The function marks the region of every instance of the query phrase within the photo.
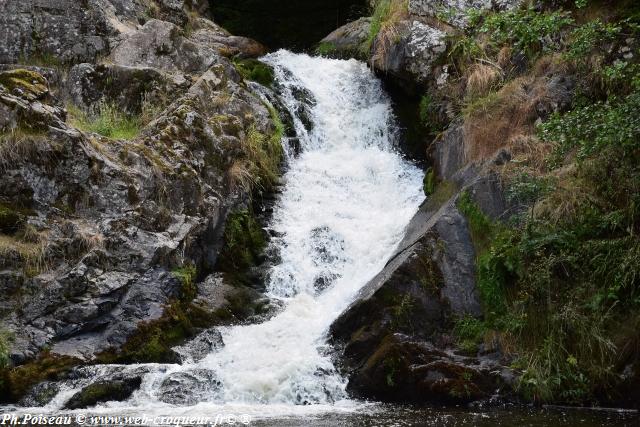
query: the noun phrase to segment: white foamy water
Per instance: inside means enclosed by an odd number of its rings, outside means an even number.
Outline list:
[[[331,323],[353,300],[359,289],[381,270],[403,235],[403,230],[423,199],[421,188],[422,172],[404,159],[393,149],[396,130],[390,102],[381,85],[365,64],[355,61],[332,60],[280,51],[265,57],[264,61],[274,66],[285,104],[292,113],[301,108],[300,93],[303,87],[313,99],[307,113],[314,127],[307,132],[299,118],[294,119],[302,151],[296,156],[289,152],[284,189],[275,207],[270,227],[276,236],[271,243],[280,255],[280,262],[271,269],[267,288],[270,296],[284,302],[282,312],[264,323],[221,328],[224,347],[199,361],[180,365],[133,365],[125,370],[144,370],[142,387],[126,402],[110,403],[93,410],[102,413],[135,413],[144,409],[147,413],[182,414],[229,412],[265,416],[313,414],[324,411],[347,411],[359,407],[345,393],[346,380],[336,372],[328,352],[325,336]],[[174,406],[162,402],[158,395],[161,384],[173,372],[211,371],[219,382],[214,391],[199,393],[196,404]],[[47,407],[52,410],[58,408],[87,381],[80,381],[66,387]],[[112,368],[95,366],[90,376],[102,376]]]

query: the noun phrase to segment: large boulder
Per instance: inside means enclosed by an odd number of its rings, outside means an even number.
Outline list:
[[[64,96],[76,106],[85,110],[94,110],[104,104],[113,105],[124,111],[131,113],[139,113],[144,109],[168,103],[170,98],[185,93],[194,81],[189,74],[178,73],[172,74],[164,73],[156,68],[127,66],[111,64],[95,64],[83,63],[74,66],[69,70],[64,89]]]
[[[320,52],[339,57],[347,57],[351,56],[368,60],[377,71],[410,94],[414,93],[417,87],[432,84],[437,80],[438,76],[446,74],[446,70],[439,68],[441,56],[446,51],[447,35],[452,34],[464,28],[468,22],[468,14],[470,10],[504,10],[514,8],[521,4],[522,0],[411,0],[407,2],[399,0],[391,0],[392,4],[390,9],[393,16],[385,17],[376,34],[371,34],[371,18],[363,18],[344,25],[325,37],[319,46]],[[378,2],[372,1],[372,8]]]
[[[409,88],[418,85],[426,84],[428,78],[432,76],[432,67],[446,50],[446,32],[420,20],[408,20],[399,21],[392,29],[381,30],[373,42],[371,52],[371,62],[376,70],[394,78],[400,85]]]
[[[201,73],[211,66],[217,53],[210,46],[193,43],[183,36],[181,28],[167,21],[151,19],[137,31],[131,34],[111,52],[110,58],[115,64],[127,66],[142,67],[150,67],[165,71],[180,71],[188,73]]]
[[[192,369],[192,370],[176,372],[168,375],[162,382],[158,390],[158,397],[160,401],[176,405],[194,405],[200,402],[205,401],[215,400],[218,396],[221,386],[221,384],[216,375],[213,371],[205,369]]]
[[[319,53],[326,55],[344,58],[353,57],[366,59],[366,43],[369,37],[371,24],[371,18],[364,17],[340,27],[321,40],[318,49]]]
[[[475,358],[459,355],[449,350],[442,350],[430,343],[396,333],[386,336],[374,354],[366,360],[364,364],[350,380],[349,389],[357,393],[367,389],[365,396],[385,401],[425,403],[429,402],[455,404],[468,402],[490,397],[503,388],[508,388],[512,386],[510,370],[501,366],[498,360],[490,357]]]
[[[351,392],[362,397],[391,401],[438,402],[455,403],[487,398],[499,387],[507,394],[513,384],[511,372],[505,366],[508,362],[497,347],[486,354],[469,354],[458,347],[452,332],[455,320],[469,317],[480,318],[483,313],[476,284],[476,250],[469,222],[458,206],[463,194],[471,199],[484,214],[496,221],[507,209],[500,179],[492,170],[502,159],[500,155],[483,165],[466,162],[463,132],[455,127],[441,137],[435,159],[442,183],[438,191],[423,204],[405,229],[405,236],[383,270],[362,289],[354,302],[331,326],[331,336],[338,349],[342,370],[350,377],[348,387]]]
[[[140,386],[142,381],[141,377],[135,377],[119,380],[103,381],[94,383],[87,386],[72,396],[66,403],[64,409],[82,409],[90,407],[100,403],[111,401],[123,401],[130,397]]]

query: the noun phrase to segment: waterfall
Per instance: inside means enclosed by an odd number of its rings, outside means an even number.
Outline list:
[[[326,341],[327,330],[336,317],[352,302],[358,292],[385,264],[403,236],[403,230],[423,199],[421,171],[403,158],[394,148],[397,129],[390,102],[380,83],[366,65],[354,60],[336,60],[278,51],[262,59],[274,67],[282,101],[292,113],[299,141],[298,150],[287,146],[287,166],[284,178],[284,189],[276,203],[269,227],[274,237],[270,243],[280,261],[270,269],[267,287],[269,297],[280,300],[283,309],[264,323],[218,328],[224,345],[200,360],[181,364],[106,365],[83,368],[86,379],[78,378],[65,385],[48,407],[51,411],[61,408],[67,399],[89,381],[110,374],[116,369],[139,373],[143,378],[141,387],[128,401],[107,403],[91,410],[98,413],[142,411],[169,414],[221,411],[264,415],[310,413],[315,411],[348,409],[358,407],[345,393],[346,380],[335,370]],[[183,404],[168,404],[160,394],[170,378],[185,380]]]

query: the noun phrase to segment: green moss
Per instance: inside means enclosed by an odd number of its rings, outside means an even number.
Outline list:
[[[256,59],[245,59],[243,60],[234,60],[234,64],[239,72],[243,77],[245,79],[255,81],[266,87],[271,87],[275,80],[275,75],[272,67]]]
[[[15,93],[16,90],[20,91],[27,99],[37,99],[48,93],[48,84],[46,79],[39,73],[25,69],[15,69],[7,71],[0,72],[0,84],[6,87],[11,92]]]
[[[195,266],[191,264],[188,264],[180,268],[174,269],[172,272],[173,276],[177,278],[182,283],[181,298],[184,301],[188,302],[195,298],[196,292],[196,287],[195,282],[197,275],[197,270]]]
[[[141,384],[141,377],[135,377],[121,380],[106,381],[94,383],[84,388],[79,392],[73,395],[65,405],[65,409],[80,409],[90,407],[102,402],[115,401],[121,401],[127,399]]]
[[[171,363],[176,361],[176,355],[170,348],[181,343],[186,339],[195,335],[196,329],[190,319],[187,310],[188,304],[184,304],[179,301],[173,301],[166,307],[162,318],[157,320],[140,324],[134,334],[129,337],[119,352],[107,351],[97,356],[97,360],[102,363]]]
[[[322,42],[317,46],[316,50],[316,54],[324,56],[331,56],[336,50],[336,45],[332,42]]]
[[[451,181],[447,180],[440,182],[436,185],[434,190],[428,199],[428,205],[431,210],[437,210],[453,197],[456,193],[458,189],[455,183]]]
[[[426,196],[431,196],[435,192],[436,184],[436,179],[435,170],[431,167],[426,170],[425,176],[423,180],[423,191]]]
[[[241,277],[249,268],[258,264],[262,253],[266,245],[264,232],[250,210],[245,210],[230,214],[227,219],[224,237],[225,244],[219,258],[219,270],[233,274]]]
[[[5,402],[15,402],[22,398],[33,386],[43,381],[60,379],[73,367],[82,364],[81,360],[70,357],[54,355],[47,352],[42,352],[38,359],[21,366],[12,368],[7,367],[0,369],[0,401]]]
[[[477,254],[482,254],[488,249],[493,235],[496,230],[496,226],[482,211],[472,199],[468,191],[464,191],[457,200],[457,206],[459,210],[466,218],[468,222],[470,232]]]

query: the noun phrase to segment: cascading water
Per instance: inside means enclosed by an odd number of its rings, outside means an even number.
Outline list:
[[[346,381],[335,370],[325,343],[327,328],[353,299],[359,289],[383,267],[402,237],[403,230],[423,199],[420,170],[402,158],[394,149],[396,129],[390,103],[379,82],[362,62],[320,58],[280,51],[262,58],[274,67],[281,90],[281,98],[293,115],[300,142],[300,154],[289,153],[284,190],[275,206],[270,226],[275,236],[270,243],[281,261],[271,269],[267,286],[269,296],[282,302],[282,312],[264,323],[220,328],[224,345],[200,360],[173,365],[100,366],[84,368],[85,377],[66,383],[47,408],[56,411],[81,387],[118,369],[143,376],[141,388],[126,402],[109,403],[91,410],[98,413],[135,413],[140,411],[177,414],[211,413],[216,410],[266,416],[353,408],[358,403],[349,401],[345,393]],[[186,379],[177,404],[171,405],[161,395],[170,377],[175,385]],[[294,114],[305,107],[311,127]],[[313,99],[304,103],[301,91]]]

